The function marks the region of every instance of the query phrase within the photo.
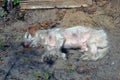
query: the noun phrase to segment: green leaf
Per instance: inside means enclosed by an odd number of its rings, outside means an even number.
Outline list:
[[[29,62],[29,58],[24,58],[22,59],[26,62]]]
[[[72,66],[68,66],[67,69],[68,72],[72,72],[74,69],[74,67]]]
[[[15,5],[19,3],[19,0],[15,0],[13,1],[14,5]]]
[[[34,74],[35,78],[38,78],[40,76],[40,72],[39,71],[35,71]]]
[[[2,45],[4,45],[7,43],[5,41],[1,41],[0,43],[0,47]]]
[[[5,11],[1,10],[0,13],[0,17],[2,17],[7,14]]]
[[[42,80],[49,80],[47,79],[51,76],[50,75],[49,71],[46,71]]]

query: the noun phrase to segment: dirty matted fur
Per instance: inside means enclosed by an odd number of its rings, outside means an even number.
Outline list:
[[[47,50],[44,54],[42,60],[44,57],[44,56],[49,55],[57,55],[59,57],[63,57],[61,58],[66,59],[66,54],[61,52],[61,48],[69,49],[74,48],[78,48],[81,50],[79,51],[85,53],[80,57],[84,60],[93,60],[95,61],[105,56],[106,52],[108,48],[108,44],[107,35],[105,31],[104,30],[94,29],[89,27],[79,26],[73,26],[75,27],[67,28],[57,28],[45,30],[39,30],[35,31],[34,35],[32,35],[28,32],[25,33],[23,41],[25,42],[23,43],[30,43],[29,46],[32,47],[37,47],[41,45],[44,45]]]

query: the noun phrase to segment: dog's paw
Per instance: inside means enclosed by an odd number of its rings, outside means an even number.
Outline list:
[[[90,60],[95,61],[99,58],[95,56],[89,53],[90,54],[85,54],[80,57],[82,60]]]
[[[85,54],[80,57],[82,60],[89,60],[89,59],[88,55]]]
[[[66,55],[65,53],[61,53],[61,58],[64,58],[62,59],[67,60]]]

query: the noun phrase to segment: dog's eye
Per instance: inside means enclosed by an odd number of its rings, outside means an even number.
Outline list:
[[[32,38],[31,34],[28,34],[27,38],[31,39]]]

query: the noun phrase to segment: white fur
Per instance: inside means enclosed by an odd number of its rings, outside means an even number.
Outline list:
[[[36,31],[35,35],[32,38],[31,34],[26,33],[24,37],[24,42],[29,41],[31,41],[31,45],[29,46],[34,47],[38,47],[40,45],[44,45],[47,49],[47,50],[44,56],[47,55],[56,55],[65,59],[66,55],[67,54],[61,53],[60,48],[63,47],[68,49],[73,48],[80,48],[83,53],[84,51],[84,54],[80,57],[84,60],[96,60],[101,58],[104,57],[108,48],[107,34],[106,34],[104,30],[98,30],[87,27],[79,26],[74,26],[76,27],[69,28],[63,29],[65,28],[59,28],[44,30],[40,30]]]

